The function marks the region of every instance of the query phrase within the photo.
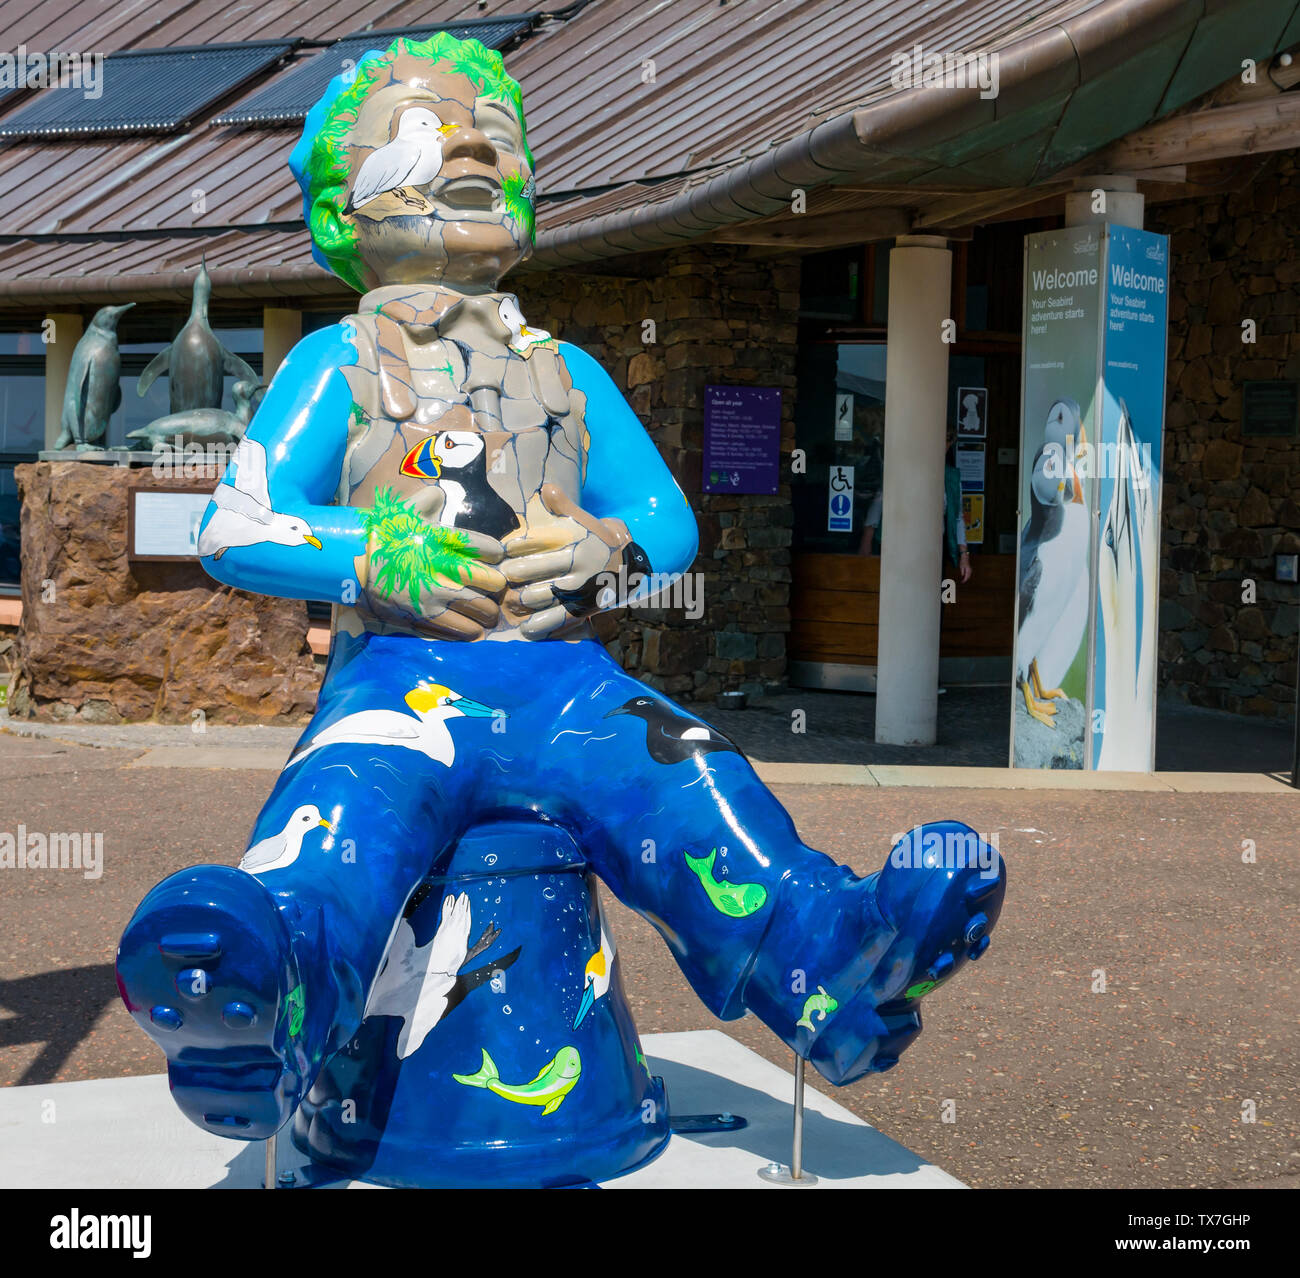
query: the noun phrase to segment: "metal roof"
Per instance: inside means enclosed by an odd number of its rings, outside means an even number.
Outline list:
[[[95,89],[79,84],[44,87],[14,112],[0,120],[0,138],[24,139],[171,132],[193,123],[209,107],[283,58],[292,47],[292,41],[278,40],[159,50],[127,50],[105,56]]]
[[[539,184],[537,263],[579,262],[678,243],[788,211],[793,187],[808,190],[810,214],[849,208],[837,183],[885,191],[897,210],[940,208],[950,192],[1031,187],[1239,73],[1241,57],[1263,58],[1300,40],[1300,9],[1295,0],[856,0],[782,0],[720,4],[715,0],[593,0],[561,20],[541,16],[526,40],[506,53],[507,67],[523,86]],[[267,282],[308,268],[300,200],[286,164],[296,128],[224,128],[208,123],[164,139],[0,145],[0,237],[99,237],[100,276],[109,275],[121,242],[149,242],[267,232],[301,237],[302,254],[264,267]],[[520,0],[405,0],[190,0],[117,0],[111,24],[92,0],[71,0],[62,14],[42,0],[0,0],[0,27],[30,47],[95,47],[95,41],[194,43],[238,29],[254,36],[324,41],[395,28],[519,16]],[[996,100],[959,90],[897,88],[889,82],[892,57],[918,43],[928,50],[999,53],[1002,83]],[[26,278],[12,277],[8,252],[0,256],[0,294],[41,299],[55,259],[31,260]],[[294,75],[301,59],[236,93],[226,112],[245,110]],[[239,284],[235,265],[213,278],[218,290]],[[864,192],[862,207],[883,202]]]
[[[267,298],[312,295],[343,300],[356,295],[312,261],[308,238],[300,230],[288,231],[229,232],[203,237],[136,237],[105,242],[77,240],[20,240],[0,245],[0,301],[26,279],[41,278],[49,281],[40,300],[51,310],[58,310],[61,297],[68,297],[70,305],[107,303],[127,293],[142,300],[172,300],[189,296],[197,263],[204,258],[223,295]]]
[[[491,49],[500,49],[530,30],[536,20],[530,15],[517,15],[497,19],[469,20],[456,24],[378,31],[349,36],[321,51],[311,51],[249,99],[215,117],[212,122],[216,126],[244,124],[264,126],[300,122],[325,91],[331,79],[349,66],[353,66],[368,52],[385,49],[399,36],[423,41],[436,32],[445,31],[460,39],[473,38]]]

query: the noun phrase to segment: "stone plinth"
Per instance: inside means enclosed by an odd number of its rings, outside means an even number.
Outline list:
[[[308,618],[305,603],[253,595],[218,584],[194,561],[169,562],[128,560],[127,527],[128,493],[134,488],[165,486],[212,490],[216,476],[159,480],[149,470],[97,466],[76,462],[40,462],[15,468],[21,503],[23,614],[18,646],[17,673],[8,702],[14,717],[111,723],[142,721],[193,722],[199,710],[208,722],[286,723],[304,719],[314,705],[319,682],[307,640]]]

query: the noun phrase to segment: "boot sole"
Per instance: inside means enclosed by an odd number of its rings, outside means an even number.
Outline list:
[[[171,1092],[181,1111],[201,1128],[223,1135],[251,1140],[268,1137],[284,1124],[302,1096],[306,1060],[297,1042],[302,1019],[301,985],[287,929],[268,891],[249,874],[229,867],[204,866],[172,876],[150,891],[125,930],[117,955],[118,988],[133,1018],[166,1054]]]

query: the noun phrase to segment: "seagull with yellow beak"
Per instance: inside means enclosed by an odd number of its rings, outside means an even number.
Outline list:
[[[404,188],[417,188],[433,181],[442,169],[444,143],[448,134],[459,126],[444,123],[434,111],[426,107],[413,107],[404,111],[398,120],[396,135],[388,143],[371,153],[362,164],[355,180],[347,208],[348,213],[359,210],[384,194],[395,192],[408,202],[414,202],[400,194]]]
[[[602,915],[600,922],[600,946],[587,962],[584,975],[584,988],[578,1012],[574,1022],[574,1028],[578,1027],[599,998],[603,997],[608,991],[612,977],[612,969],[616,951],[606,932]]]
[[[293,547],[307,544],[320,551],[322,544],[306,521],[294,515],[273,509],[268,487],[267,460],[264,446],[245,435],[238,444],[227,475],[216,487],[209,508],[212,512],[196,541],[199,558],[212,557],[219,561],[230,548],[270,543]]]
[[[296,808],[283,829],[253,844],[245,853],[237,868],[252,874],[262,874],[285,868],[294,862],[299,856],[305,836],[313,829],[322,827],[333,834],[335,828],[320,812],[315,804],[306,804]]]
[[[450,768],[456,750],[446,721],[458,717],[491,718],[505,713],[466,697],[442,685],[422,681],[403,698],[413,714],[391,709],[371,709],[348,715],[315,734],[292,755],[285,768],[292,766],[310,754],[328,745],[346,745],[402,748],[417,751]]]
[[[498,305],[498,315],[510,334],[509,347],[517,353],[525,356],[533,346],[550,341],[552,336],[548,331],[527,325],[516,298],[507,294]]]

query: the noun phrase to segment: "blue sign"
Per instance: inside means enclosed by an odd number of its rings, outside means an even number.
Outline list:
[[[827,527],[829,532],[852,532],[853,526],[854,466],[833,466],[830,471],[828,479],[828,520]]]
[[[1154,767],[1156,633],[1159,592],[1159,519],[1162,463],[1168,287],[1168,240],[1163,236],[1131,227],[1107,227],[1103,295],[1106,320],[1103,340],[1101,430],[1093,468],[1097,481],[1098,542],[1092,711],[1092,767],[1104,770],[1149,771]]]

